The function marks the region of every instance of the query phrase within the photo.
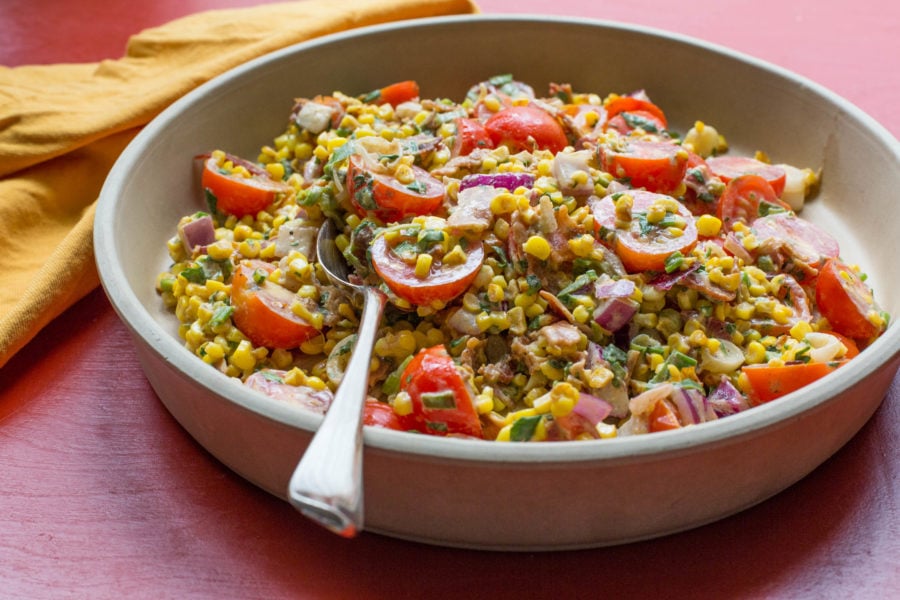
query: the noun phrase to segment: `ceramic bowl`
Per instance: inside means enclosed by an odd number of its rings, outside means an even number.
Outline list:
[[[347,32],[291,47],[247,63],[199,87],[156,117],[123,152],[103,188],[96,217],[95,246],[101,281],[115,309],[131,331],[143,369],[160,399],[188,433],[224,464],[263,489],[284,499],[290,474],[322,419],[250,391],[197,359],[178,340],[174,316],[165,311],[154,289],[155,276],[169,265],[165,245],[181,215],[205,208],[196,192],[191,157],[218,147],[249,157],[283,130],[294,98],[339,90],[355,95],[400,79],[417,79],[425,96],[461,98],[470,84],[500,73],[510,73],[544,91],[549,82],[568,82],[581,91],[622,92],[643,88],[665,109],[672,128],[684,132],[699,118],[718,127],[737,152],[765,149],[775,161],[823,169],[821,191],[802,214],[838,235],[845,259],[864,265],[883,309],[900,316],[900,278],[896,277],[900,242],[890,218],[900,184],[900,147],[888,132],[848,102],[808,80],[746,56],[677,35],[603,22],[539,17],[469,16],[404,22]],[[848,441],[878,408],[900,365],[900,328],[895,326],[851,363],[797,393],[720,421],[652,435],[584,443],[508,444],[439,438],[366,428],[365,440],[365,526],[368,531],[441,545],[512,550],[561,549],[609,545],[658,536],[712,522],[765,500],[807,475]]]

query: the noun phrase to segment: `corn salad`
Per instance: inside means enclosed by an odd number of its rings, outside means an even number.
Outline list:
[[[575,92],[569,84],[551,84],[545,97],[507,74],[473,85],[462,100],[422,98],[415,82],[402,82],[356,97],[341,92],[296,100],[284,131],[250,160],[217,149],[204,158],[202,188],[209,210],[183,216],[167,246],[173,263],[155,282],[160,296],[179,321],[179,336],[199,360],[274,398],[324,413],[343,375],[361,315],[357,299],[329,283],[316,259],[315,234],[326,218],[340,226],[337,244],[360,282],[382,288],[390,300],[370,366],[366,423],[402,430],[503,441],[592,440],[686,428],[732,415],[789,393],[837,369],[884,331],[890,318],[878,306],[860,268],[842,262],[837,241],[797,214],[816,189],[819,175],[812,169],[773,164],[765,153],[735,157],[715,127],[697,120],[683,135],[670,128],[664,112],[642,91],[622,95]]]

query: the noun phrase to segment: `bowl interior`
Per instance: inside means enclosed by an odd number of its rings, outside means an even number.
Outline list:
[[[837,235],[845,258],[863,265],[883,309],[900,315],[900,290],[895,261],[900,245],[889,218],[900,181],[900,151],[894,138],[855,107],[830,92],[775,67],[720,48],[711,48],[678,36],[611,24],[547,18],[479,16],[422,20],[340,34],[280,51],[231,71],[183,98],[148,125],[117,162],[101,195],[96,232],[97,260],[103,284],[124,320],[166,360],[215,391],[255,409],[306,428],[314,428],[317,418],[280,411],[254,394],[223,383],[220,376],[181,347],[174,317],[164,309],[154,289],[155,276],[169,264],[165,246],[181,216],[205,208],[190,157],[218,148],[251,158],[285,128],[293,99],[337,90],[356,95],[401,79],[417,79],[425,97],[461,98],[471,84],[500,73],[511,73],[543,92],[550,82],[571,83],[575,90],[623,93],[642,88],[665,110],[672,128],[683,133],[698,119],[717,127],[737,152],[766,151],[774,161],[823,170],[821,191],[802,214]],[[877,343],[883,350],[862,357],[845,376],[858,379],[898,353],[900,337],[895,327]],[[804,407],[796,402],[792,408],[762,407],[758,416],[742,415],[744,425],[780,418]],[[803,398],[816,403],[826,392],[816,387]],[[657,450],[669,442],[628,440]],[[415,441],[413,447],[426,448],[447,440]],[[399,443],[394,436],[372,438],[391,446]],[[528,456],[536,450],[501,450]],[[474,454],[495,452],[479,445]]]

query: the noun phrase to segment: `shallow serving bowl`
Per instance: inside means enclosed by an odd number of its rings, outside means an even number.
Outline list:
[[[665,111],[674,130],[685,132],[697,118],[714,125],[738,151],[766,150],[775,161],[823,169],[822,189],[802,214],[838,235],[845,259],[862,264],[884,310],[900,315],[900,283],[895,266],[900,247],[891,218],[900,187],[900,145],[890,134],[855,107],[812,82],[737,53],[657,31],[593,21],[523,17],[466,16],[405,22],[348,32],[291,47],[243,65],[207,83],[171,106],[144,129],[117,161],[102,192],[96,217],[95,248],[102,283],[115,309],[131,330],[145,374],[169,411],[196,440],[231,469],[272,494],[285,498],[289,476],[321,419],[246,389],[194,357],[177,338],[175,317],[165,311],[154,289],[155,276],[169,264],[165,243],[182,215],[204,208],[193,177],[192,156],[218,148],[250,157],[284,129],[294,98],[338,90],[355,95],[401,79],[417,79],[425,97],[461,98],[470,84],[500,73],[511,73],[543,92],[549,82],[571,83],[577,91],[626,92],[643,87]],[[369,531],[443,545],[498,549],[557,549],[608,545],[663,535],[714,521],[763,501],[801,479],[846,443],[878,408],[900,365],[900,327],[895,327],[845,367],[797,393],[724,420],[660,434],[585,443],[508,444],[419,436],[384,430],[365,431],[365,520]]]

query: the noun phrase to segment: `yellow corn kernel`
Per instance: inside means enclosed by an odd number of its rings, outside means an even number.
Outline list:
[[[741,241],[741,245],[747,250],[751,251],[755,249],[760,245],[754,234],[750,233],[746,233]]]
[[[813,332],[812,326],[806,321],[798,321],[789,331],[790,335],[795,339],[799,341],[803,341],[807,334]]]
[[[213,364],[221,359],[225,356],[225,351],[222,345],[215,342],[207,342],[200,347],[203,361],[209,364]]]
[[[766,357],[766,351],[764,346],[759,341],[753,341],[748,344],[745,354],[745,359],[748,364],[759,364],[765,361]]]
[[[600,439],[611,439],[617,437],[617,429],[615,425],[614,425],[601,422],[596,425],[596,429]]]
[[[519,199],[514,193],[504,192],[497,195],[491,200],[490,207],[491,212],[496,215],[503,215],[511,213],[518,208]]]
[[[541,236],[533,235],[523,244],[523,250],[527,253],[541,260],[546,260],[551,255],[551,248],[549,242]]]
[[[223,260],[228,258],[231,256],[233,249],[231,243],[226,240],[221,240],[207,246],[207,252],[209,256],[215,260]]]
[[[322,162],[326,162],[329,157],[329,152],[327,148],[321,145],[317,145],[313,153],[318,160]]]
[[[748,320],[752,317],[754,312],[754,307],[750,303],[743,302],[732,308],[732,314],[735,318],[743,320]]]
[[[256,364],[256,359],[252,351],[253,350],[252,346],[248,340],[242,340],[232,354],[229,360],[230,363],[243,371],[248,371],[253,369]]]
[[[283,164],[279,162],[274,162],[266,165],[266,169],[269,174],[275,179],[279,181],[283,179],[285,174],[285,170]]]
[[[567,382],[557,382],[552,387],[550,393],[550,412],[555,417],[561,417],[570,413],[574,408],[579,398],[579,392],[573,385]]]
[[[587,257],[592,254],[594,247],[594,238],[589,234],[583,234],[579,236],[571,239],[567,243],[571,251],[578,257]]]
[[[794,313],[793,309],[786,305],[779,303],[774,308],[772,312],[773,319],[780,324],[786,324]]]
[[[450,252],[444,255],[443,259],[443,263],[449,266],[453,266],[465,263],[467,259],[467,255],[460,245],[456,244]]]
[[[696,224],[699,235],[705,237],[714,237],[718,235],[721,229],[722,221],[713,215],[705,214],[698,218]]]
[[[415,268],[415,274],[418,278],[422,279],[426,278],[430,274],[433,260],[433,257],[429,254],[422,253],[417,256]]]
[[[487,292],[488,299],[492,302],[497,303],[501,302],[504,298],[504,292],[503,288],[493,282],[488,285]]]
[[[490,413],[494,407],[494,399],[493,390],[489,385],[483,388],[481,393],[475,398],[475,409],[478,414],[482,415]]]
[[[395,172],[395,178],[401,183],[405,185],[411,184],[415,179],[415,174],[410,166],[404,164],[400,164],[397,168]]]
[[[591,312],[583,305],[578,305],[572,312],[573,316],[578,323],[585,323],[589,320],[591,316]]]
[[[706,343],[706,347],[710,352],[714,354],[718,352],[721,346],[721,340],[714,338],[707,338]]]
[[[391,404],[395,413],[400,416],[406,416],[412,413],[413,409],[413,403],[410,395],[404,391],[400,391],[395,395]]]
[[[551,380],[559,380],[563,378],[564,374],[563,370],[553,366],[549,361],[545,361],[540,365],[539,369],[542,374]]]
[[[486,108],[492,112],[496,112],[501,109],[501,104],[499,100],[496,96],[492,95],[488,95],[483,99],[483,104]]]
[[[531,318],[544,314],[545,310],[545,306],[539,302],[536,302],[528,306],[524,307],[526,317]]]
[[[328,140],[327,145],[329,152],[331,152],[342,146],[347,142],[347,138],[341,137],[335,137]]]

